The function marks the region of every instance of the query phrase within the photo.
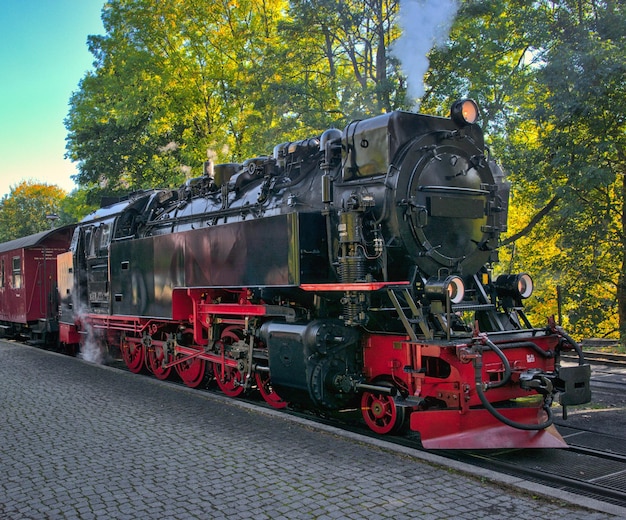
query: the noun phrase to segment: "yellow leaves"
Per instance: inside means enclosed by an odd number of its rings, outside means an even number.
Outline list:
[[[61,200],[67,195],[64,190],[55,185],[51,185],[34,181],[28,181],[24,180],[16,186],[12,187],[11,192],[8,199],[13,200],[17,200],[23,198],[31,198],[38,199],[52,203],[55,200]],[[3,201],[3,207],[9,201],[6,197]]]
[[[11,189],[10,194],[5,196],[0,202],[0,241],[5,241],[33,234],[44,230],[50,227],[47,215],[60,213],[62,201],[66,198],[66,192],[57,186],[50,186],[44,183],[33,181],[23,181]]]

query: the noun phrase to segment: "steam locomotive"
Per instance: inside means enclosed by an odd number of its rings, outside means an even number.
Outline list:
[[[579,347],[551,318],[545,327],[533,328],[523,310],[523,301],[532,294],[532,279],[527,273],[492,275],[500,234],[506,230],[509,187],[502,172],[486,151],[474,101],[455,102],[448,118],[398,111],[351,123],[343,130],[329,129],[317,137],[277,145],[272,154],[226,164],[205,163],[204,174],[178,188],[140,191],[94,212],[77,225],[68,251],[57,256],[60,342],[66,347],[91,342],[118,348],[130,372],[146,371],[163,380],[176,374],[191,388],[214,381],[225,394],[233,397],[255,390],[276,409],[292,403],[320,410],[361,410],[364,422],[378,435],[417,430],[425,448],[560,447],[566,445],[552,424],[552,401],[557,396],[563,408],[590,401],[590,370]],[[578,366],[561,366],[560,352],[573,349],[579,354]]]

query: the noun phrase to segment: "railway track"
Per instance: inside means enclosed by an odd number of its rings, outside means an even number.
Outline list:
[[[592,367],[591,385],[594,392],[606,393],[607,392],[626,392],[626,372],[626,355],[593,351],[589,352],[585,352],[585,359]],[[578,357],[568,352],[567,355],[562,355],[562,362],[574,364],[578,362]]]
[[[584,355],[587,362],[593,365],[602,365],[626,368],[626,355],[622,354],[594,351],[585,351]],[[577,362],[578,358],[574,352],[561,353],[561,359],[564,361]]]
[[[575,418],[571,409],[569,421],[555,419],[555,425],[570,447],[562,450],[506,450],[479,452],[447,452],[445,456],[471,464],[560,489],[626,508],[626,429],[619,426],[624,420],[623,396],[626,392],[626,355],[598,352],[585,352],[586,361],[592,365],[592,394],[598,397],[587,409],[582,405],[579,415],[592,415],[591,428],[577,426],[583,422]],[[562,360],[576,362],[578,357],[571,356]]]
[[[560,489],[626,508],[626,429],[614,425],[622,423],[625,412],[622,405],[626,388],[626,355],[598,352],[585,352],[586,361],[592,365],[592,395],[597,396],[599,402],[592,402],[588,409],[583,406],[579,414],[592,416],[591,428],[579,427],[571,409],[569,421],[555,419],[555,425],[570,447],[562,450],[506,450],[479,452],[447,452],[445,456],[471,464]],[[576,356],[564,357],[564,361],[577,362]],[[613,426],[610,432],[605,431],[609,425]],[[617,400],[617,405],[608,403]]]
[[[519,477],[554,488],[588,497],[622,507],[626,507],[626,453],[617,453],[598,446],[602,443],[623,447],[626,443],[624,438],[600,434],[594,432],[583,441],[574,439],[581,433],[574,429],[558,427],[571,447],[561,450],[505,450],[490,452],[448,452],[442,455],[452,459],[513,476]],[[593,438],[593,443],[586,442]]]
[[[436,455],[462,463],[540,484],[547,488],[560,490],[587,497],[626,509],[626,437],[604,434],[560,424],[556,427],[571,447],[564,449],[517,449],[495,450],[437,450]],[[332,426],[394,445],[398,445],[412,450],[423,451],[418,434],[411,432],[404,436],[391,436],[379,437],[358,422],[358,411],[344,413],[344,417],[321,417],[290,410],[284,413],[303,417],[315,422]]]

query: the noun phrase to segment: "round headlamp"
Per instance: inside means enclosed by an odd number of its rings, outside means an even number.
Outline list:
[[[495,282],[496,289],[498,296],[507,296],[521,299],[525,299],[531,296],[533,292],[534,286],[532,279],[527,273],[520,273],[522,274],[510,275],[499,275]]]
[[[470,99],[455,101],[451,108],[451,119],[459,126],[464,126],[475,123],[478,120],[479,112],[476,102]]]
[[[455,304],[459,303],[463,300],[465,289],[463,281],[459,276],[448,276],[446,279],[432,278],[427,281],[425,285],[425,293],[426,297],[432,300],[438,300],[445,301],[448,297],[451,304]]]

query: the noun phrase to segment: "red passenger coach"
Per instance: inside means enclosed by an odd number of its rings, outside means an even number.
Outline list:
[[[69,247],[74,226],[72,225],[42,232],[0,244],[0,335],[7,337],[25,336],[31,339],[47,342],[55,341],[58,329],[56,322],[58,309],[57,286],[57,255],[66,251]]]

